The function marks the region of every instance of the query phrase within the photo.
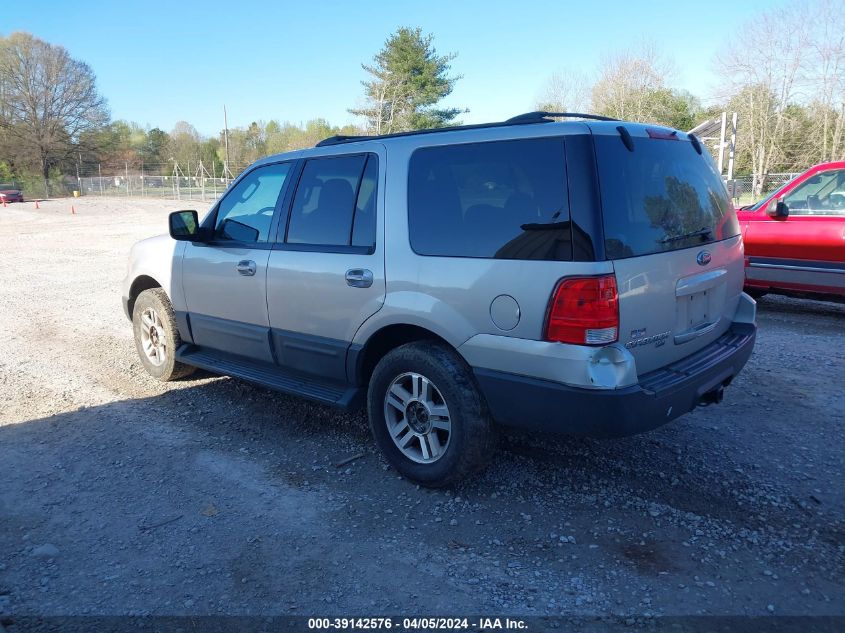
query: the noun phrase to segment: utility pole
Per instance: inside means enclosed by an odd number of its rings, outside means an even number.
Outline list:
[[[230,172],[229,165],[229,144],[228,131],[227,112],[225,103],[223,107],[224,113],[224,133],[225,153],[225,157],[226,163],[224,167],[224,174]]]
[[[216,160],[212,159],[212,180],[214,192],[214,200],[218,199],[217,198],[217,192],[216,169]]]

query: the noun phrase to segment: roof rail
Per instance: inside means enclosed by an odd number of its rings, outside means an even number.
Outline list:
[[[317,143],[315,147],[321,147],[366,140],[375,140],[434,133],[479,129],[516,125],[553,122],[553,118],[578,118],[605,121],[615,121],[619,120],[599,115],[576,113],[562,113],[538,111],[523,114],[507,119],[506,121],[435,128],[431,128],[378,135],[367,136],[355,135],[337,135],[326,138]]]
[[[377,137],[358,135],[333,135],[335,136],[328,137],[316,143],[316,147],[328,146],[342,143],[368,139]]]
[[[547,122],[555,118],[577,118],[604,121],[618,121],[619,119],[594,114],[584,113],[562,112],[535,111],[511,117],[504,122],[510,124],[514,124],[538,122]]]

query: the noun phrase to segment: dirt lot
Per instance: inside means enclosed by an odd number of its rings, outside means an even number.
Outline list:
[[[181,207],[178,202],[81,199],[70,215],[71,200],[0,207],[0,320],[4,329],[0,350],[0,614],[567,614],[845,614],[845,489],[842,484],[845,413],[845,306],[770,297],[759,301],[760,334],[753,357],[720,406],[700,410],[648,435],[609,442],[509,434],[489,471],[453,491],[423,490],[397,477],[373,450],[363,415],[349,415],[208,373],[170,386],[153,382],[141,369],[120,304],[119,287],[131,243],[164,230],[167,212]],[[339,469],[334,463],[361,451],[366,456]]]

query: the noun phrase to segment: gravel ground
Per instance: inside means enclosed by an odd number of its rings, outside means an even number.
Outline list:
[[[522,434],[505,436],[493,465],[483,475],[450,491],[426,491],[396,476],[373,449],[363,414],[347,414],[208,373],[175,384],[161,385],[146,376],[138,362],[118,293],[129,247],[136,240],[165,230],[166,214],[185,202],[80,199],[76,201],[57,201],[0,208],[0,268],[2,272],[0,386],[0,614],[429,614],[746,614],[845,615],[845,554],[842,432],[845,415],[845,305],[774,298],[759,301],[759,338],[753,357],[720,406],[700,409],[650,434],[608,442]],[[339,468],[334,464],[360,452],[365,456]]]

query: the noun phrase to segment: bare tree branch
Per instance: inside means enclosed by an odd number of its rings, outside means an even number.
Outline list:
[[[15,33],[5,39],[0,39],[0,125],[21,152],[37,156],[46,186],[51,166],[70,152],[83,133],[99,128],[109,120],[106,102],[97,91],[93,72],[87,64],[73,59],[63,47],[51,45],[26,33]]]

